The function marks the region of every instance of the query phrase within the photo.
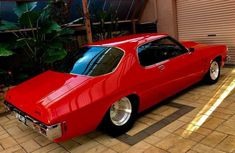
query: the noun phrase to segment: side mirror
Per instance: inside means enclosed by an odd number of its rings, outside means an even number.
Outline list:
[[[193,48],[189,48],[187,49],[191,52],[194,52],[196,50]]]

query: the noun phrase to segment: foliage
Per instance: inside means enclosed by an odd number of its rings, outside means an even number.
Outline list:
[[[105,10],[96,6],[95,7],[95,3],[92,3],[91,5],[94,12],[94,16],[90,18],[92,19],[92,24],[92,25],[95,32],[96,33],[94,37],[98,37],[95,39],[102,40],[109,38],[112,38],[113,36],[113,32],[118,30],[118,15],[116,10],[114,10],[111,4],[109,5],[107,10]],[[98,26],[96,26],[93,24],[94,22],[98,22],[99,23]],[[109,22],[109,24],[105,24],[105,22]]]
[[[59,1],[61,6],[61,0],[57,1],[51,1],[43,10],[36,11],[33,9],[37,6],[37,2],[27,2],[17,3],[16,8],[13,10],[18,17],[18,23],[13,23],[8,21],[0,20],[0,30],[11,30],[12,35],[13,33],[15,38],[13,42],[10,43],[13,45],[7,45],[0,42],[0,57],[5,57],[10,56],[14,54],[24,54],[27,58],[27,63],[21,65],[26,65],[31,68],[34,73],[39,73],[50,67],[53,67],[54,63],[63,59],[68,54],[65,48],[65,44],[71,42],[71,37],[68,37],[75,32],[66,26],[62,26],[59,24],[63,21],[58,20],[58,22],[55,20],[56,16],[50,12],[54,11],[54,6],[58,6],[55,4]],[[15,29],[24,29],[20,31],[15,31]]]
[[[101,5],[96,6],[96,1],[92,1],[94,2],[90,2],[90,12],[91,16],[90,17],[93,35],[93,41],[105,40],[106,39],[119,36],[126,34],[127,31],[122,31],[120,28],[118,21],[119,20],[118,15],[116,8],[114,8],[111,2],[107,2],[107,8],[103,9]],[[85,16],[83,13],[82,8],[79,4],[78,7],[78,12],[80,16]],[[77,20],[79,21],[84,21],[83,17],[82,19]]]
[[[1,43],[0,46],[0,57],[3,56],[5,57],[10,56],[14,54],[14,52],[6,48],[10,47],[7,45],[9,44],[5,44]]]
[[[67,4],[72,2],[65,3],[65,1],[63,0],[56,0],[56,2],[54,1],[50,1],[48,6],[50,11],[51,12],[49,12],[53,20],[60,24],[64,24],[68,22],[69,13],[70,5],[72,4],[68,5],[70,4]]]

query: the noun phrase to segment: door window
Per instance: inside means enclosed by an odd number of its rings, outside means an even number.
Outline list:
[[[143,66],[149,66],[157,63],[168,59],[173,58],[180,55],[185,53],[188,52],[185,48],[176,41],[173,39],[169,37],[164,37],[166,38],[159,39],[148,43],[143,45],[138,48],[138,55],[140,63]]]

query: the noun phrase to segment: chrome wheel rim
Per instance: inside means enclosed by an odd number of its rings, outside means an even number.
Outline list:
[[[117,126],[121,126],[127,123],[127,122],[130,118],[132,111],[132,106],[130,100],[127,98],[125,97],[121,99],[113,104],[110,109],[110,118],[113,124]]]
[[[210,76],[212,80],[216,80],[218,78],[219,74],[219,66],[218,62],[214,61],[211,63],[210,70]]]

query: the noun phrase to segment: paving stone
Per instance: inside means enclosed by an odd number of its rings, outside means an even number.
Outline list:
[[[92,139],[96,138],[104,134],[102,133],[101,132],[96,130],[97,131],[93,131],[87,134],[88,137]]]
[[[17,150],[12,153],[27,153],[25,150],[21,149]]]
[[[16,141],[11,137],[5,137],[7,138],[0,139],[0,145],[4,148],[6,149],[7,148],[17,145]]]
[[[69,151],[73,153],[79,153],[77,152],[81,153],[80,152],[82,153],[87,151],[91,149],[92,148],[93,148],[98,145],[101,145],[99,143],[93,140],[90,141],[79,146]]]
[[[178,120],[183,122],[188,123],[192,121],[193,119],[189,117],[185,116],[183,116],[178,119]]]
[[[23,124],[19,124],[17,125],[19,129],[20,128],[23,132],[24,131],[31,129],[27,126]]]
[[[119,140],[116,139],[106,135],[102,135],[94,139],[97,141],[97,142],[105,146],[109,147],[115,145],[119,143]]]
[[[55,149],[50,151],[50,153],[70,153],[64,149],[65,148],[59,147]]]
[[[149,136],[142,141],[144,141],[152,145],[153,145],[161,141],[161,139],[153,135],[151,135]]]
[[[143,142],[140,142],[136,144],[126,151],[125,153],[141,153],[145,151],[151,147],[151,145],[147,143],[142,141]]]
[[[112,149],[115,151],[120,153],[123,152],[127,151],[131,146],[125,143],[121,142],[117,143],[117,144],[110,147]]]
[[[173,132],[178,129],[184,125],[185,125],[185,123],[180,121],[176,121],[178,120],[174,121],[174,122],[170,124],[165,127],[164,128],[165,131],[168,131],[172,133]]]
[[[45,146],[51,143],[51,141],[49,140],[44,136],[41,135],[34,138],[34,140],[41,146]]]
[[[170,108],[172,107],[165,105],[164,105],[160,107],[155,109],[152,111],[151,112],[151,113],[160,115],[161,113],[169,109]]]
[[[19,145],[15,145],[13,146],[8,148],[3,151],[0,152],[2,153],[12,153],[18,150],[22,149]]]
[[[209,153],[226,153],[226,152],[216,149],[212,149]]]
[[[0,118],[0,125],[4,125],[5,123],[9,121],[9,119],[7,117],[3,116],[1,117]]]
[[[5,139],[5,138],[9,137],[9,134],[4,131],[5,133],[0,135],[0,142],[1,140],[1,139]]]
[[[227,126],[231,128],[235,128],[235,120],[231,119],[228,120],[223,123],[223,125]]]
[[[220,125],[217,129],[216,127],[216,131],[218,131],[228,134],[235,136],[235,127],[231,127],[221,124],[223,125]]]
[[[91,138],[85,135],[81,136],[80,136],[73,139],[75,141],[79,143],[79,144],[83,144],[88,142],[92,140]]]
[[[174,133],[180,136],[194,141],[198,142],[201,141],[204,137],[205,139],[205,135],[200,134],[200,133],[189,131],[185,129],[179,128],[181,129],[179,129],[176,131]]]
[[[41,135],[37,134],[39,133],[34,132],[30,134],[16,139],[16,141],[20,144],[27,141],[31,140]]]
[[[193,150],[200,153],[207,153],[211,152],[213,148],[207,146],[202,144],[198,144],[191,149]]]
[[[235,121],[235,115],[233,115],[228,119],[231,120]]]
[[[183,127],[182,128],[187,130],[188,131],[192,131],[189,133],[196,132],[198,133],[206,136],[212,132],[212,130],[211,129],[207,129],[199,126],[197,126],[193,124],[188,124]]]
[[[226,120],[231,117],[231,114],[227,114],[215,111],[211,114],[211,116],[222,119]]]
[[[134,125],[132,129],[130,129],[127,133],[128,135],[132,136],[147,128],[149,126],[147,125],[137,121]]]
[[[3,127],[0,125],[0,132],[3,131],[5,131]]]
[[[227,152],[231,152],[235,151],[235,137],[233,136],[229,136],[221,142],[216,148],[223,151]]]
[[[147,125],[148,126],[153,124],[157,122],[156,121],[150,118],[144,116],[140,118],[139,117],[138,122],[140,122]]]
[[[164,150],[167,150],[174,146],[174,144],[175,144],[182,139],[183,139],[183,138],[176,135],[171,134],[169,135],[163,139],[163,140],[156,144],[155,145],[155,146]]]
[[[38,144],[33,140],[30,140],[21,144],[20,145],[28,152],[32,152],[40,148],[40,145]]]
[[[103,152],[108,153],[117,153],[117,152],[111,149],[107,149],[109,150],[106,150]]]
[[[85,152],[88,153],[103,153],[107,151],[108,149],[108,148],[102,145],[98,145],[94,147],[87,151]]]
[[[179,110],[178,108],[170,107],[168,109],[159,113],[160,115],[164,116],[168,116],[175,112]]]
[[[224,134],[220,132],[214,131],[213,132],[209,134],[206,138],[201,141],[201,143],[211,147],[215,147],[217,145],[226,137],[227,137],[227,134]]]
[[[153,134],[155,136],[159,138],[164,138],[171,134],[171,133],[162,129],[158,131]]]
[[[35,153],[43,153],[52,151],[59,147],[59,145],[55,143],[52,143],[48,145],[43,147],[40,147],[40,149],[38,149],[35,151],[32,152]]]
[[[13,127],[16,127],[18,123],[18,121],[14,119],[12,120],[10,120],[5,123],[2,125],[4,129],[9,129]]]
[[[9,133],[13,136],[17,135],[22,133],[22,129],[21,131],[17,126],[13,126],[15,127],[8,128],[7,131]]]
[[[0,144],[0,151],[3,151],[4,149]]]
[[[220,107],[216,109],[216,111],[227,114],[232,115],[234,114],[234,110],[227,109],[221,108]]]
[[[24,137],[25,137],[33,133],[36,133],[34,131],[30,129],[30,130],[21,131],[20,129],[19,133],[14,133],[14,136],[12,133],[12,135],[16,140],[21,138]],[[9,133],[10,133],[10,132],[9,131]]]
[[[68,150],[71,150],[78,147],[79,146],[81,145],[75,141],[71,140],[67,140],[69,141],[61,142],[60,145],[61,145]]]
[[[143,152],[144,153],[168,153],[168,152],[159,148],[152,146],[151,147]]]
[[[187,153],[199,153],[197,152],[192,150],[188,150],[190,151],[187,151]]]
[[[195,143],[196,145],[196,142],[188,139],[182,139],[178,141],[172,146],[174,147],[171,147],[168,151],[172,153],[184,153],[188,151]]]
[[[156,122],[157,122],[163,119],[164,117],[164,116],[151,113],[149,113],[145,115],[147,117],[154,120]]]

